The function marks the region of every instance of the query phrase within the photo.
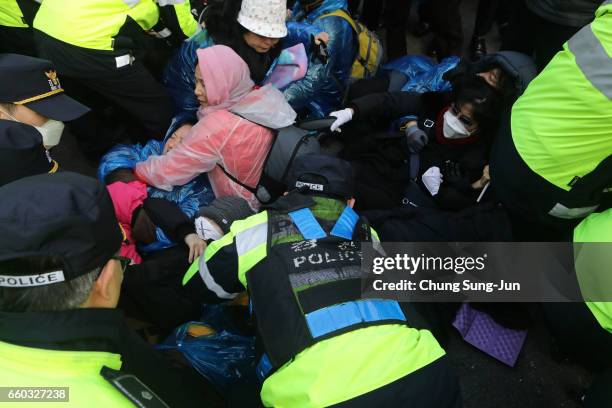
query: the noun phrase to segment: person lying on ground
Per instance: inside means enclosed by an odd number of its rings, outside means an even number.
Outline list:
[[[353,117],[361,122],[350,127],[341,139],[345,146],[342,155],[353,162],[356,169],[357,193],[364,209],[392,208],[400,204],[404,191],[410,179],[416,179],[425,194],[432,197],[437,207],[450,210],[463,208],[475,203],[487,180],[486,169],[489,150],[500,115],[500,94],[479,75],[463,75],[456,79],[451,92],[420,93],[404,92],[371,94],[354,100],[344,110],[331,113],[338,118],[331,128],[338,131],[340,125],[349,121]],[[401,117],[389,126],[390,121]]]

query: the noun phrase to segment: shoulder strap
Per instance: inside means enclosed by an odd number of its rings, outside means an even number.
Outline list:
[[[222,165],[218,163],[217,165],[229,179],[238,184],[250,192],[254,194],[256,194],[256,188],[251,187],[243,183],[227,171]]]
[[[257,188],[257,184],[255,187],[251,187],[245,184],[239,180],[227,171],[221,164],[217,163],[217,165],[229,179],[238,184],[256,196]],[[274,147],[278,134],[279,133],[277,129],[267,128],[272,132],[273,136],[272,142],[269,150],[266,155],[262,168],[262,176],[265,171],[266,165]]]
[[[321,15],[319,18],[334,16],[339,17],[343,19],[349,23],[349,24],[358,35],[361,32],[357,25],[350,15],[347,11],[340,9],[338,9],[334,11],[333,12]]]

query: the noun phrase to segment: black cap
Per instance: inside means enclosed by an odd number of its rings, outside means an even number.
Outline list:
[[[0,261],[11,260],[27,257],[40,257],[55,256],[63,259],[63,269],[52,273],[54,278],[47,282],[38,275],[40,282],[36,282],[32,272],[24,271],[16,271],[12,283],[7,281],[7,276],[0,276],[0,286],[33,286],[70,280],[90,272],[96,268],[102,266],[119,250],[123,237],[115,215],[113,204],[105,187],[92,178],[69,172],[65,172],[51,175],[47,174],[28,177],[0,187]]]
[[[45,148],[44,148],[41,135],[34,127],[18,122],[6,120],[0,120],[0,186],[10,183],[21,178],[44,173],[53,173],[57,171],[59,166],[56,162],[50,159]]]
[[[352,167],[350,163],[344,160],[331,156],[319,154],[307,154],[297,157],[293,162],[289,178],[289,188],[296,188],[308,191],[313,194],[332,196],[345,199],[353,196],[354,190],[354,183]]]
[[[0,75],[3,85],[0,89],[0,103],[12,103],[25,106],[45,117],[61,121],[71,121],[87,113],[90,109],[66,95],[53,65],[50,61],[17,54],[0,54]]]
[[[240,197],[235,197],[228,196],[217,198],[211,202],[208,206],[200,208],[200,215],[210,219],[216,223],[223,231],[224,233],[228,233],[231,225],[234,221],[244,219],[252,215],[253,211],[248,204],[246,200]]]

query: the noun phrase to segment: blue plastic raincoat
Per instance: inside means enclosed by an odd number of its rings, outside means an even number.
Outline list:
[[[305,14],[299,1],[294,5],[292,21],[286,23],[289,31],[288,36],[285,40],[289,43],[299,43],[308,44],[307,51],[310,47],[310,36],[323,32],[329,33],[330,38],[328,49],[329,58],[327,64],[310,60],[306,76],[302,79],[291,84],[284,91],[285,96],[290,105],[299,113],[306,113],[310,118],[323,117],[341,105],[344,89],[348,81],[355,56],[357,41],[352,27],[343,18],[334,16],[319,18],[323,15],[330,13],[338,9],[348,10],[347,0],[324,0],[320,6],[308,15]]]
[[[196,216],[200,207],[207,205],[215,199],[210,183],[206,174],[202,174],[190,182],[182,186],[178,186],[169,191],[160,190],[149,186],[147,190],[148,198],[163,198],[176,204],[188,217],[192,218]],[[116,169],[127,168],[133,169],[137,163],[146,160],[149,156],[162,154],[164,142],[150,140],[144,146],[140,144],[128,145],[117,145],[104,155],[98,168],[98,179],[103,183],[106,176]],[[143,252],[152,252],[176,245],[165,235],[159,226],[156,230],[157,242],[144,246],[139,246],[139,250]],[[178,126],[179,121],[174,121],[166,135],[171,135]]]

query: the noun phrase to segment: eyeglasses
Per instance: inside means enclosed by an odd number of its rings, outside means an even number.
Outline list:
[[[121,265],[122,271],[124,274],[127,268],[131,263],[131,259],[126,257],[120,256],[112,256],[111,259],[119,261]]]
[[[450,107],[452,113],[463,123],[467,126],[472,126],[474,125],[474,121],[470,118],[462,114],[460,110],[455,103],[452,103]]]

